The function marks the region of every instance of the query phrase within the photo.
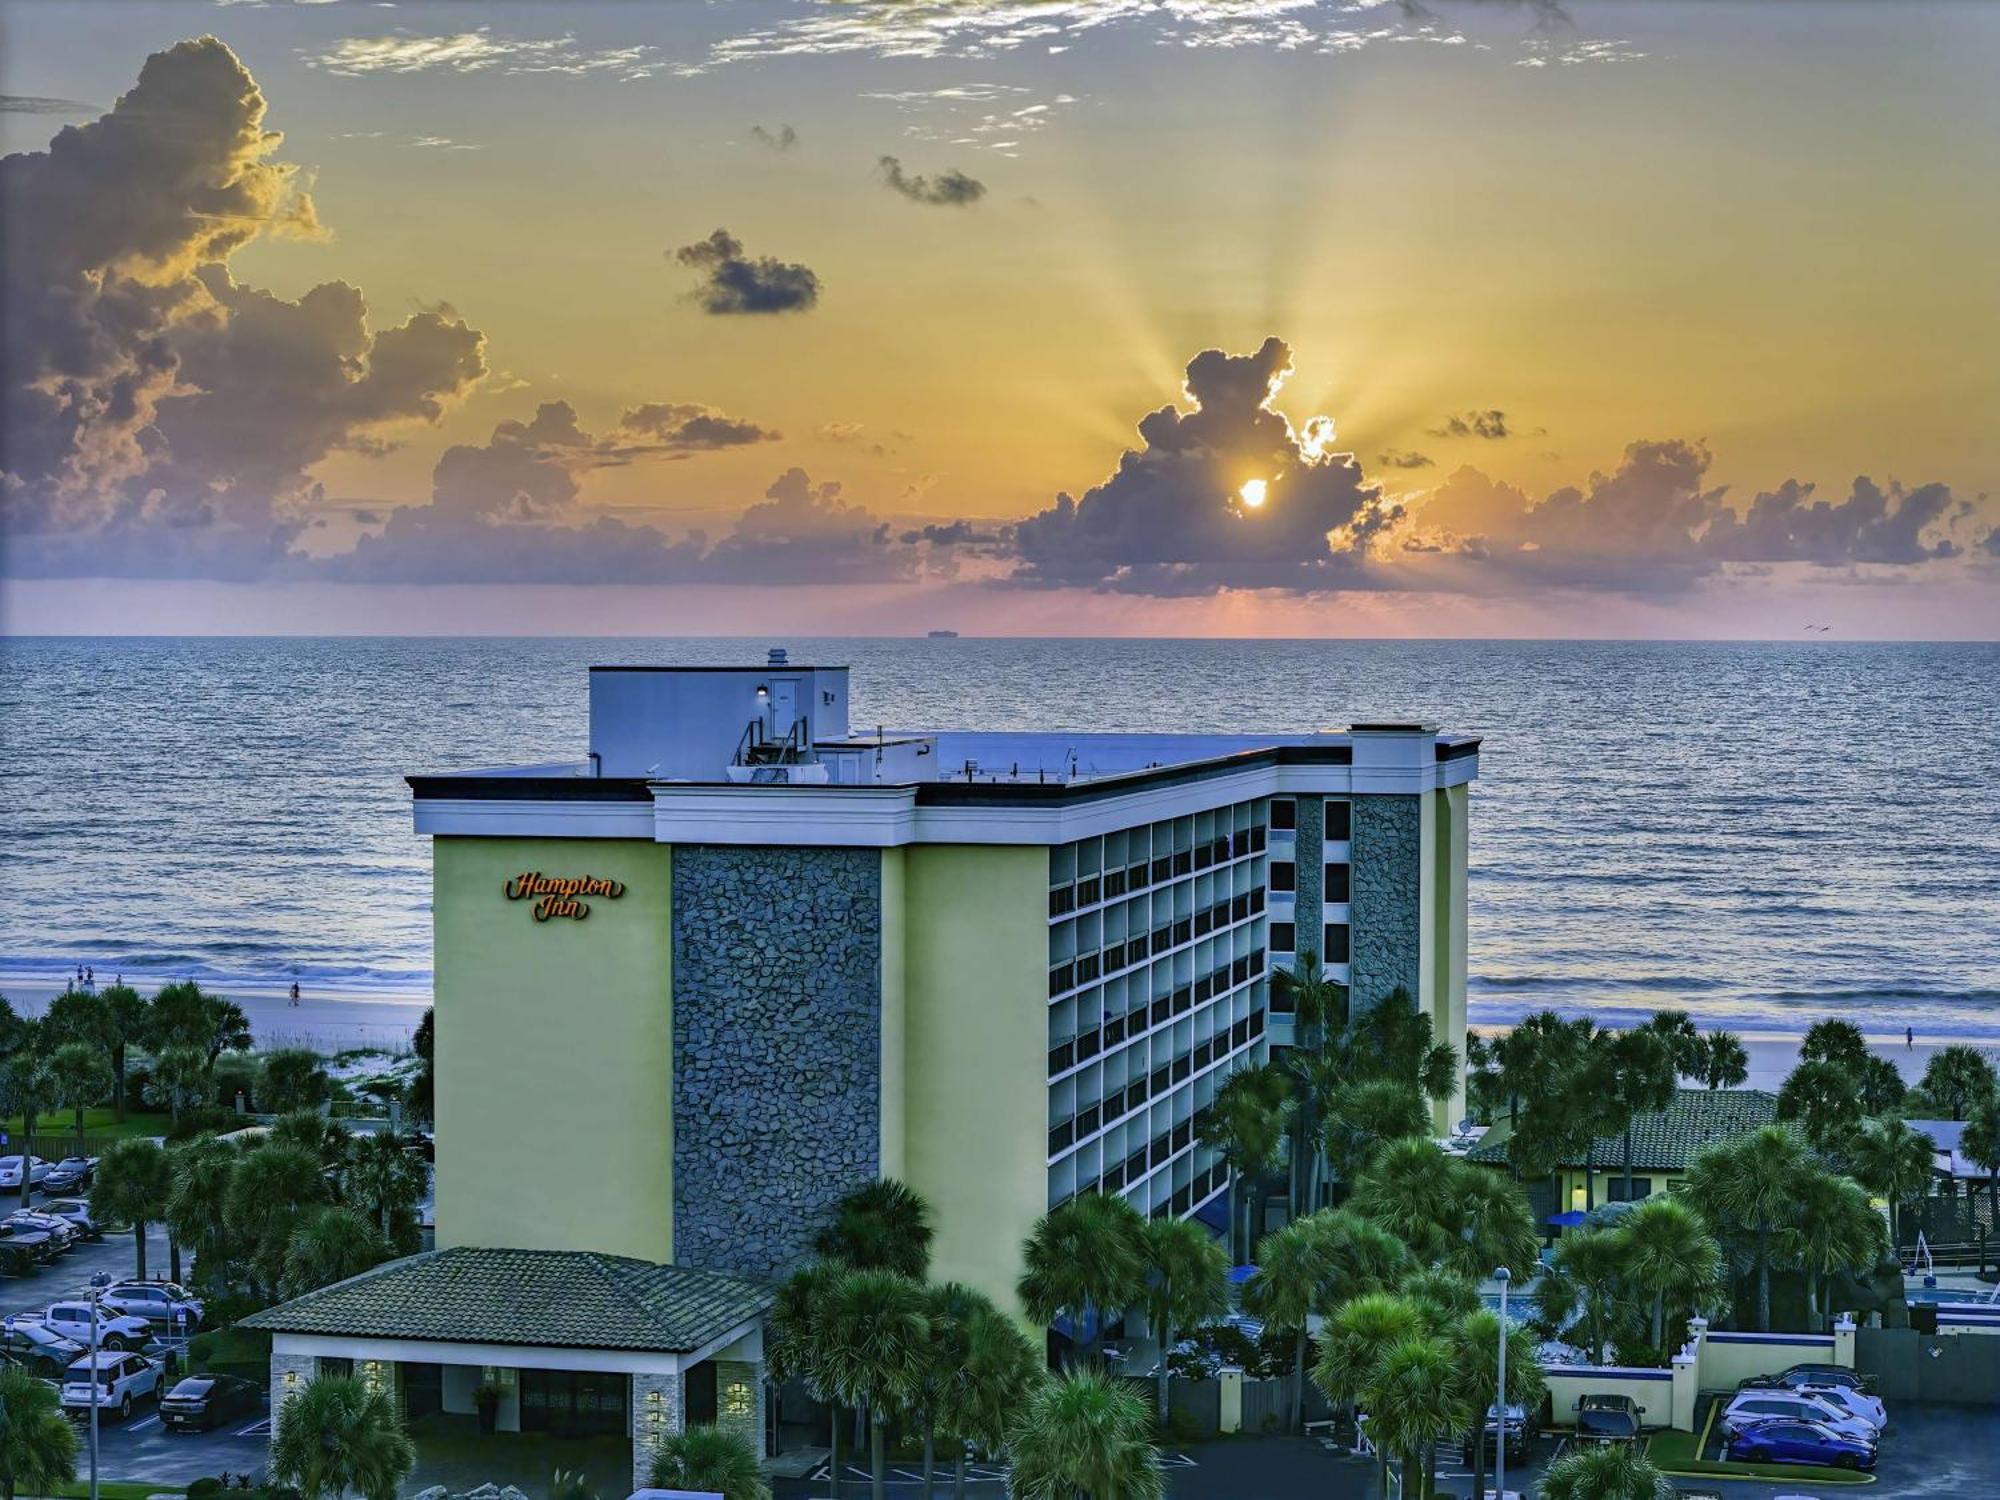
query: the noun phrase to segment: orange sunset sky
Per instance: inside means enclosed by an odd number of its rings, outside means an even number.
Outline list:
[[[148,3],[0,4],[4,239],[1,623],[7,631],[263,631],[1165,634],[1996,637],[2000,620],[2000,7],[1979,4],[1385,3],[1381,0],[829,0],[825,3]]]

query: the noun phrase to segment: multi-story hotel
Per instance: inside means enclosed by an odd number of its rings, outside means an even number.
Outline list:
[[[969,1282],[1011,1304],[1023,1239],[1044,1211],[1083,1191],[1121,1192],[1148,1215],[1220,1215],[1227,1169],[1198,1138],[1202,1113],[1229,1072],[1290,1039],[1271,973],[1315,952],[1363,1009],[1401,985],[1456,1046],[1464,1039],[1467,798],[1479,742],[1416,724],[1356,724],[1343,732],[1158,734],[852,729],[847,668],[793,664],[776,650],[762,666],[598,668],[591,672],[588,753],[576,762],[412,776],[417,831],[433,838],[435,880],[437,1238],[443,1258],[505,1248],[670,1267],[708,1295],[800,1264],[836,1198],[878,1174],[907,1181],[936,1209],[935,1275]]]

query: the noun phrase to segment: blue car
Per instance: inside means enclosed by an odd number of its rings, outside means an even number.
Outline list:
[[[1746,1425],[1733,1432],[1726,1441],[1726,1456],[1732,1460],[1762,1463],[1796,1463],[1864,1470],[1874,1468],[1877,1451],[1872,1444],[1843,1435],[1819,1423],[1792,1419],[1775,1419]]]

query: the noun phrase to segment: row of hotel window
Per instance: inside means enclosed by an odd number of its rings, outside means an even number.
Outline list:
[[[1324,803],[1323,839],[1330,842],[1345,842],[1351,838],[1351,803],[1343,799],[1327,799]],[[1297,802],[1289,798],[1273,799],[1270,805],[1270,827],[1275,831],[1291,831],[1296,829]]]
[[[1328,903],[1348,903],[1351,899],[1351,867],[1346,861],[1324,865],[1323,900]],[[1269,866],[1269,889],[1276,893],[1294,893],[1296,889],[1296,866],[1294,862],[1273,859]]]
[[[1321,964],[1348,964],[1351,960],[1351,926],[1346,923],[1327,923],[1322,928],[1322,944],[1317,955]],[[1272,921],[1268,927],[1270,951],[1274,954],[1292,954],[1298,952],[1296,925],[1291,922]]]
[[[1169,1156],[1173,1166],[1167,1171],[1155,1171],[1159,1163],[1141,1170],[1157,1172],[1142,1183],[1131,1174],[1129,1160],[1116,1161],[1100,1173],[1080,1161],[1062,1163],[1050,1171],[1048,1205],[1051,1210],[1082,1194],[1094,1192],[1121,1193],[1142,1213],[1156,1220],[1190,1213],[1228,1184],[1227,1161],[1208,1148],[1197,1145]]]
[[[1265,1033],[1265,1012],[1257,1010],[1171,1058],[1160,1057],[1148,1072],[1141,1057],[1130,1076],[1097,1097],[1070,1088],[1051,1091],[1050,1113],[1054,1117],[1048,1131],[1048,1154],[1054,1156],[1150,1101],[1157,1100],[1216,1064],[1260,1039]],[[1093,1087],[1101,1090],[1105,1082],[1101,1077]]]
[[[1158,885],[1265,849],[1268,804],[1260,799],[1056,846],[1050,850],[1049,914],[1054,917]]]
[[[1262,946],[1253,946],[1233,957],[1215,952],[1205,958],[1202,973],[1173,974],[1173,968],[1188,969],[1183,963],[1155,965],[1149,974],[1134,974],[1124,982],[1086,989],[1050,1008],[1048,1070],[1052,1078],[1081,1062],[1139,1036],[1173,1018],[1180,1017],[1240,986],[1253,986],[1255,1009],[1262,1010],[1268,954]],[[1237,936],[1247,944],[1253,939],[1248,928]]]
[[[1076,923],[1066,922],[1051,930],[1048,994],[1053,997],[1109,977],[1260,916],[1267,906],[1262,886],[1217,899],[1196,911],[1176,916],[1158,916],[1149,932],[1135,915],[1128,921],[1096,930],[1094,922]],[[1248,940],[1239,932],[1236,948],[1244,948]]]

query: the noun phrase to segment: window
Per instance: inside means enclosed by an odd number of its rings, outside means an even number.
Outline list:
[[[1275,799],[1271,804],[1270,827],[1275,830],[1292,830],[1296,828],[1296,802],[1291,799]]]
[[[1652,1181],[1650,1177],[1634,1176],[1631,1180],[1631,1189],[1628,1201],[1638,1201],[1647,1197],[1652,1193]],[[1608,1201],[1619,1202],[1628,1200],[1625,1178],[1621,1175],[1611,1180],[1607,1194]]]
[[[1329,964],[1345,964],[1351,961],[1351,937],[1349,925],[1344,923],[1331,923],[1324,926],[1323,962]]]
[[[1293,892],[1296,887],[1296,865],[1289,861],[1272,861],[1269,866],[1270,874],[1269,888],[1276,892]]]
[[[1325,839],[1335,841],[1348,841],[1351,837],[1351,804],[1346,801],[1328,800],[1325,805]]]
[[[1351,901],[1351,866],[1343,863],[1326,865],[1325,870],[1325,882],[1323,899],[1328,902],[1345,903]]]
[[[1295,951],[1295,924],[1290,922],[1271,922],[1270,927],[1270,944],[1273,952],[1288,953]]]

